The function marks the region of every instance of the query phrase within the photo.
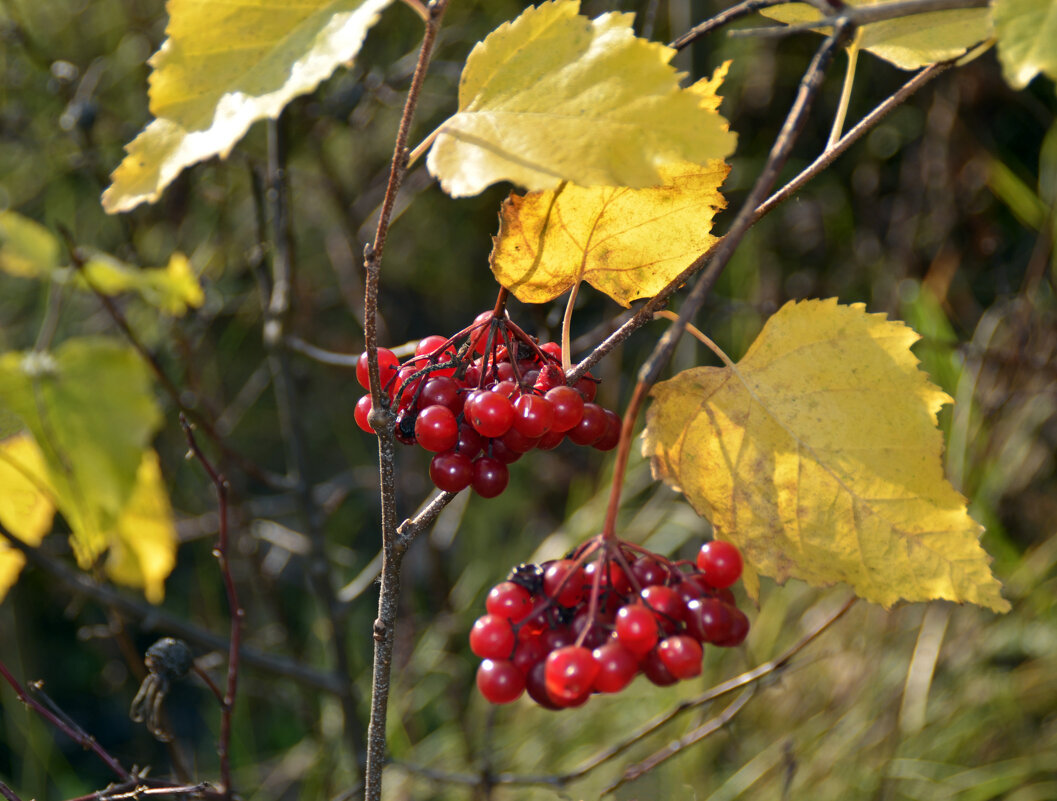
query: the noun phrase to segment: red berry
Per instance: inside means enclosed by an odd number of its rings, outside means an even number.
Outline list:
[[[697,555],[696,563],[710,585],[717,588],[723,588],[731,586],[740,578],[742,571],[742,557],[736,546],[728,542],[716,540],[704,544]]]
[[[399,358],[389,349],[379,347],[378,351],[379,373],[381,387],[385,388],[394,375],[399,363]],[[370,389],[367,352],[365,351],[360,356],[356,364],[356,379],[364,389]]]
[[[728,636],[715,644],[721,647],[735,647],[741,644],[747,636],[749,629],[749,622],[746,616],[739,609],[731,608],[731,623]]]
[[[510,428],[514,419],[514,407],[509,398],[497,392],[489,391],[483,391],[475,394],[467,401],[464,407],[464,412],[476,431],[485,437],[494,438],[503,436]]]
[[[471,460],[484,448],[485,440],[469,424],[464,422],[459,427],[457,443],[454,448],[457,452]]]
[[[594,401],[597,390],[597,384],[589,374],[580,378],[574,386],[574,387],[581,395],[586,403],[590,403]]]
[[[433,405],[439,405],[447,407],[457,415],[462,411],[463,399],[459,392],[459,386],[455,379],[447,376],[437,376],[432,373],[430,378],[423,384],[418,403],[420,407],[427,407]]]
[[[539,374],[534,383],[534,388],[545,393],[556,386],[565,386],[565,376],[560,366],[553,364],[547,364],[540,368]]]
[[[363,395],[357,402],[354,409],[354,419],[356,423],[361,429],[367,433],[374,434],[376,433],[368,421],[368,417],[373,407],[371,395]]]
[[[476,620],[469,634],[469,644],[474,654],[480,657],[490,659],[509,659],[514,649],[515,641],[515,635],[509,620],[498,615],[492,614],[486,614]]]
[[[651,609],[657,617],[658,623],[664,632],[673,633],[679,626],[685,613],[684,599],[673,588],[662,585],[652,585],[642,590],[641,596],[647,607]]]
[[[428,451],[436,453],[452,449],[456,444],[458,437],[458,423],[454,414],[448,406],[432,405],[423,409],[419,414],[415,423],[415,436],[419,445]]]
[[[586,446],[592,445],[605,433],[607,424],[605,416],[605,411],[602,407],[592,403],[585,403],[582,410],[582,415],[579,423],[567,432],[569,439],[579,445]]]
[[[638,657],[619,642],[611,640],[609,642],[594,649],[592,653],[595,660],[599,665],[599,670],[594,682],[594,690],[605,693],[615,693],[624,689],[632,680],[638,672]]]
[[[600,590],[604,593],[608,590],[620,596],[626,595],[630,590],[630,583],[622,567],[614,561],[606,561],[603,575],[600,581]],[[594,577],[600,568],[597,559],[584,566],[584,583],[587,592],[593,587]]]
[[[551,427],[553,420],[553,407],[545,398],[537,395],[526,394],[521,396],[514,402],[515,410],[515,416],[512,424],[514,429],[527,438],[537,438],[543,436]]]
[[[513,664],[526,676],[534,666],[544,660],[548,652],[539,636],[534,636],[524,639],[518,639],[512,659]]]
[[[562,357],[562,350],[561,345],[557,342],[547,342],[540,345],[540,349],[543,353],[547,354],[557,361],[560,361]]]
[[[517,623],[524,619],[533,609],[533,599],[531,593],[521,585],[511,581],[504,581],[494,586],[490,591],[486,600],[486,608],[489,613],[509,620],[513,623]]]
[[[471,340],[473,343],[473,351],[480,355],[484,353],[487,346],[490,328],[489,324],[494,315],[492,311],[485,311],[475,317],[472,325],[475,329],[471,336]]]
[[[584,582],[583,569],[575,565],[574,560],[557,560],[546,566],[543,578],[544,593],[562,606],[573,607],[580,603],[584,596]]]
[[[509,481],[509,473],[505,464],[498,460],[490,457],[481,456],[474,461],[472,467],[472,486],[475,492],[482,497],[487,498],[495,497],[502,493]]]
[[[675,635],[662,640],[657,647],[658,656],[673,677],[684,680],[701,674],[702,646],[694,639],[686,635]]]
[[[600,665],[595,659],[590,650],[581,646],[570,645],[551,652],[545,662],[545,679],[547,692],[557,701],[572,701],[589,692],[600,669]]]
[[[493,440],[493,443],[499,441],[508,449],[514,453],[519,454],[523,454],[535,448],[540,440],[538,437],[529,438],[520,433],[515,426],[513,427],[502,436],[499,440]]]
[[[606,430],[598,440],[594,443],[593,447],[602,451],[606,451],[611,450],[616,447],[619,442],[621,432],[622,422],[619,416],[614,412],[606,408],[604,412],[606,420]]]
[[[668,686],[677,683],[678,678],[674,677],[659,656],[657,648],[652,648],[640,662],[640,668],[649,681],[657,686]]]
[[[569,705],[557,702],[547,691],[545,673],[546,667],[544,659],[531,666],[525,678],[526,688],[530,697],[540,706],[546,709],[555,710],[565,708]]]
[[[734,622],[732,612],[738,611],[718,599],[706,597],[690,601],[686,606],[686,613],[685,617],[688,634],[703,642],[717,644],[726,640],[731,635]]]
[[[471,485],[474,475],[474,464],[469,456],[453,451],[447,451],[434,456],[430,463],[429,472],[431,480],[438,489],[449,492],[458,492]]]
[[[555,431],[552,429],[542,436],[538,442],[536,447],[541,450],[552,450],[558,446],[564,440],[566,436],[564,431]]]
[[[649,556],[643,555],[634,561],[631,566],[632,572],[641,587],[665,584],[670,574],[668,569],[657,560]]]
[[[624,606],[618,610],[615,629],[617,638],[622,644],[637,656],[641,658],[656,645],[659,635],[659,627],[656,619],[651,611],[644,606],[636,603]]]
[[[496,704],[503,704],[513,702],[525,691],[525,680],[521,672],[508,660],[499,660],[485,659],[478,668],[476,679],[477,686],[483,697],[491,703]]]
[[[584,403],[582,397],[575,389],[564,385],[560,385],[549,389],[544,396],[553,406],[553,418],[551,430],[565,432],[575,427],[582,419]]]

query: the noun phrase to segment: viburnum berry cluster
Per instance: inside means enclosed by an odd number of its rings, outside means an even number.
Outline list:
[[[538,565],[522,564],[513,569],[507,579],[493,587],[485,600],[487,613],[475,621],[468,638],[472,652],[482,658],[475,681],[484,698],[495,705],[515,701],[525,690],[536,703],[550,710],[584,705],[593,693],[619,693],[640,673],[657,686],[665,686],[700,675],[705,644],[729,648],[743,643],[749,629],[748,619],[738,608],[730,588],[742,575],[742,558],[736,546],[719,540],[703,544],[694,562],[673,562],[638,546],[599,535],[562,559]]]
[[[540,344],[510,320],[505,311],[495,310],[478,315],[473,324],[448,339],[434,334],[419,341],[414,356],[402,363],[390,349],[378,348],[380,380],[395,416],[395,438],[407,444],[415,443],[434,454],[428,471],[433,482],[440,490],[457,492],[470,487],[487,499],[501,494],[509,482],[508,466],[532,449],[552,450],[565,440],[602,450],[614,449],[619,440],[621,421],[617,414],[594,403],[597,383],[589,374],[568,387],[562,367],[562,350],[557,343]],[[357,425],[367,433],[375,433],[368,419],[373,406],[370,394],[359,399],[354,414]],[[361,386],[369,388],[366,352],[357,362],[356,375]]]

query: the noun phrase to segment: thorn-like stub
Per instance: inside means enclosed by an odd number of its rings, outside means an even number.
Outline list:
[[[375,640],[380,642],[384,640],[386,635],[387,627],[380,619],[375,619],[373,626],[373,636]]]

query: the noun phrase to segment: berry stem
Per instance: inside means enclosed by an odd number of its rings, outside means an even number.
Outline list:
[[[601,537],[608,540],[615,539],[616,519],[620,504],[620,499],[628,460],[633,429],[640,409],[648,393],[649,385],[640,381],[636,385],[623,419],[617,452],[609,501]]]

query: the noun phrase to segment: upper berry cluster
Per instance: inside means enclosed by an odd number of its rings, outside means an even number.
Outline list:
[[[456,492],[471,486],[482,497],[497,497],[508,485],[508,465],[533,448],[552,450],[565,439],[602,450],[613,449],[619,440],[621,421],[615,413],[594,403],[597,383],[589,374],[568,387],[561,365],[562,349],[555,343],[540,344],[521,330],[506,314],[489,311],[478,316],[472,325],[450,338],[433,335],[420,340],[414,356],[401,364],[392,350],[378,348],[380,380],[395,414],[395,437],[406,444],[416,443],[434,454],[429,470],[432,481],[441,490]],[[356,403],[355,420],[364,431],[374,433],[368,418],[373,404],[367,394]],[[366,353],[357,362],[357,379],[363,387],[369,387]]]

